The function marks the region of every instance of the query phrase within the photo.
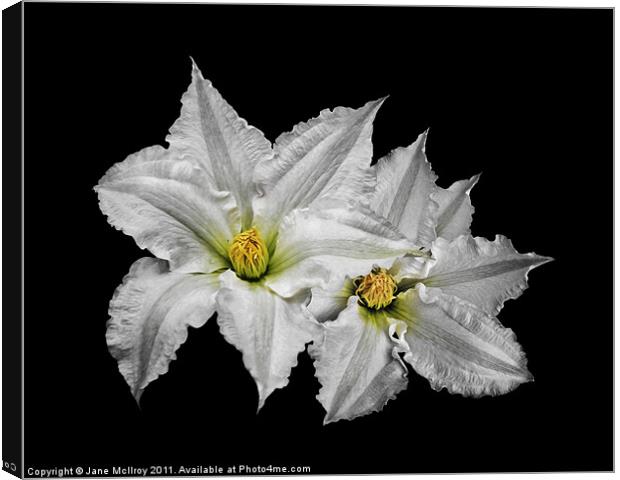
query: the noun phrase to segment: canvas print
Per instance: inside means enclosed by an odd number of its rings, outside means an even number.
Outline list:
[[[279,5],[65,4],[25,2],[13,18],[24,17],[23,162],[9,164],[5,194],[21,199],[18,179],[23,174],[23,269],[18,255],[6,265],[23,278],[23,304],[18,281],[3,292],[16,310],[4,347],[19,368],[23,316],[23,380],[4,369],[5,385],[18,385],[2,440],[20,438],[3,451],[4,471],[23,477],[78,477],[365,474],[608,471],[613,469],[612,327],[613,10],[607,9],[491,8]]]

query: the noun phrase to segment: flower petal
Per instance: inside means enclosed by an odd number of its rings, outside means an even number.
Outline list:
[[[327,288],[330,282],[344,282],[345,276],[355,276],[368,273],[375,264],[384,267],[389,266],[397,256],[410,252],[414,253],[418,252],[416,246],[406,239],[387,222],[369,213],[350,208],[320,211],[305,209],[292,211],[282,222],[275,251],[270,262],[266,284],[280,295],[287,297],[295,294],[299,289],[315,287]]]
[[[428,275],[424,282],[427,286],[440,288],[444,293],[456,296],[473,304],[488,314],[494,316],[499,312],[507,299],[517,298],[527,287],[527,277],[530,270],[551,260],[551,258],[539,256],[533,253],[523,254],[518,253],[506,237],[498,235],[493,242],[480,237],[462,236],[451,242],[438,238],[431,248],[436,260],[429,270]]]
[[[422,246],[429,246],[435,237],[434,223],[436,215],[437,205],[432,199],[431,195],[437,188],[435,184],[436,176],[433,172],[425,154],[426,131],[418,137],[415,143],[406,148],[398,148],[376,163],[377,181],[376,190],[371,200],[371,206],[378,214],[384,217],[401,230],[406,236]]]
[[[210,272],[227,266],[227,243],[239,225],[238,214],[231,196],[225,193],[215,193],[208,188],[204,173],[192,163],[176,159],[174,154],[157,145],[140,151],[110,169],[95,188],[99,197],[100,207],[112,225],[134,238],[139,247],[148,249],[157,257],[170,261],[172,269],[190,272]]]
[[[197,328],[203,325],[213,315],[215,308],[215,296],[219,283],[217,274],[184,274],[169,271],[168,262],[153,258],[142,258],[134,263],[110,302],[106,339],[111,354],[118,362],[119,368],[137,401],[148,384],[168,371],[169,363],[176,358],[176,351],[187,338],[189,326]]]
[[[479,180],[480,175],[476,175],[468,180],[457,181],[447,189],[439,188],[430,196],[439,206],[435,214],[436,220],[436,232],[437,236],[448,240],[452,240],[463,234],[469,234],[474,208],[471,203],[470,194],[471,190]]]
[[[457,393],[467,396],[495,395],[507,393],[523,382],[531,381],[533,377],[527,370],[525,356],[512,331],[501,326],[498,320],[467,303],[420,284],[416,288],[399,295],[392,311],[394,317],[407,322],[408,327],[405,338],[411,350],[404,357],[416,372],[429,380],[433,389],[438,390],[445,388],[451,393]]]
[[[275,142],[275,158],[263,160],[256,168],[255,178],[260,190],[265,193],[264,197],[257,199],[255,205],[261,217],[276,223],[287,213],[296,208],[304,208],[321,198],[337,197],[346,200],[358,200],[370,194],[375,184],[374,172],[370,168],[372,157],[372,146],[371,139],[373,118],[384,99],[368,103],[358,110],[340,107],[333,110],[325,110],[317,117],[305,123],[298,124],[292,132],[281,135]]]
[[[388,401],[392,399],[407,386],[407,370],[397,353],[408,351],[406,343],[392,338],[392,334],[398,329],[402,335],[405,328],[404,323],[399,321],[389,322],[385,315],[376,325],[371,319],[363,317],[369,312],[358,305],[356,299],[351,298],[347,307],[335,321],[323,323],[325,333],[323,343],[309,347],[309,352],[315,361],[316,375],[322,386],[317,397],[327,412],[324,423],[353,418],[381,410]]]
[[[325,288],[312,288],[312,298],[308,308],[310,312],[319,323],[336,319],[342,310],[346,308],[348,303],[348,299],[355,294],[355,288],[352,279],[347,277],[343,282],[338,278]]]
[[[212,183],[218,190],[232,192],[240,210],[243,230],[249,228],[252,218],[251,202],[256,192],[252,179],[255,166],[259,161],[272,156],[271,144],[258,129],[248,125],[222,97],[209,81],[204,79],[197,66],[193,63],[191,85],[183,96],[181,115],[172,127],[166,139],[174,150],[179,151],[182,159],[188,159],[198,163],[208,172]]]
[[[305,349],[306,344],[316,339],[320,334],[320,327],[307,311],[308,291],[288,299],[283,299],[258,282],[248,282],[240,279],[230,270],[221,275],[222,287],[217,297],[218,309],[218,323],[223,336],[242,353],[244,364],[256,381],[259,397],[259,410],[263,405],[266,399],[275,389],[286,386],[292,367],[296,365],[298,354]]]

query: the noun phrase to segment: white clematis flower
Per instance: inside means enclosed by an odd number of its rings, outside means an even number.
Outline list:
[[[320,327],[307,311],[310,287],[324,285],[334,279],[332,273],[357,275],[367,268],[368,258],[385,265],[406,252],[416,254],[415,246],[383,219],[350,206],[350,201],[373,191],[375,178],[370,166],[372,121],[382,101],[371,102],[359,109],[337,108],[296,126],[292,132],[280,136],[273,147],[262,134],[239,117],[194,65],[191,85],[182,98],[181,116],[170,129],[168,149],[158,146],[146,148],[113,166],[96,186],[101,209],[112,225],[134,238],[139,247],[147,249],[158,258],[144,258],[136,261],[111,300],[107,336],[109,348],[137,401],[148,384],[166,372],[180,345],[186,340],[189,326],[200,327],[217,311],[220,329],[225,338],[242,352],[244,364],[257,382],[260,407],[273,390],[284,386],[299,354],[316,336]]]
[[[400,356],[419,374],[427,378],[434,389],[470,396],[503,394],[532,379],[526,367],[526,359],[511,330],[503,327],[495,317],[507,299],[517,298],[527,286],[527,274],[533,268],[551,259],[531,254],[519,254],[505,237],[499,236],[493,242],[468,235],[473,211],[468,194],[479,177],[456,183],[446,190],[435,186],[436,178],[426,159],[424,148],[426,137],[424,132],[411,147],[398,149],[376,163],[377,187],[367,200],[373,210],[388,219],[417,244],[430,248],[433,259],[406,256],[398,260],[388,269],[378,266],[368,273],[329,289],[313,289],[313,298],[309,309],[324,326],[324,339],[308,349],[315,360],[316,374],[322,386],[318,398],[327,412],[325,422],[350,419],[379,410],[407,385],[407,369]]]

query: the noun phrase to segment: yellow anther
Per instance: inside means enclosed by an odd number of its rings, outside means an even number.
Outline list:
[[[391,304],[395,297],[395,294],[398,288],[397,284],[393,277],[383,268],[375,268],[367,275],[356,278],[355,282],[356,288],[355,292],[363,305],[374,310],[379,310],[384,308]]]
[[[229,249],[229,257],[233,268],[240,278],[248,280],[257,280],[266,272],[269,261],[269,254],[268,249],[258,230],[254,227],[238,234],[234,237]]]

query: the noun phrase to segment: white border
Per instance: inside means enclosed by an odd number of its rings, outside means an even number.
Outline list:
[[[451,0],[447,2],[429,0],[413,2],[405,0],[390,0],[342,1],[334,2],[305,0],[294,2],[282,0],[261,1],[257,0],[231,1],[204,1],[194,0],[174,1],[154,0],[156,1],[136,0],[131,3],[187,3],[218,4],[231,3],[260,4],[283,4],[378,5],[457,6],[488,7],[544,7],[561,8],[565,7],[580,8],[615,8],[616,1],[594,1],[590,2],[565,0],[561,1],[515,1],[508,3],[493,1],[477,1]],[[612,473],[546,473],[543,475],[570,480],[595,480],[616,478]],[[617,185],[620,175],[615,167],[615,141],[618,137],[619,128],[615,120],[615,115],[618,105],[618,100],[614,93],[614,186]],[[615,304],[620,295],[620,286],[615,281],[615,274],[620,264],[620,260],[615,256],[616,242],[614,242],[614,320],[615,318]],[[471,475],[453,474],[451,478],[468,478],[479,476],[492,480],[506,476],[508,474],[481,474]],[[620,230],[616,217],[618,210],[618,200],[614,190],[614,239],[619,239]],[[618,398],[618,384],[616,377],[618,370],[618,360],[614,350],[614,399]],[[359,478],[359,476],[304,476],[303,478],[314,478],[327,480],[349,478]],[[618,79],[616,56],[618,49],[618,42],[614,29],[614,79]],[[423,479],[434,479],[438,475],[396,475],[400,477]],[[516,480],[531,479],[531,474],[510,474],[510,478]],[[0,0],[0,7],[4,9],[16,3],[12,0]],[[2,226],[0,222],[0,271],[2,267]],[[22,322],[22,401],[23,399],[23,355],[24,351],[23,338],[23,319]],[[620,329],[614,328],[614,348],[618,343]],[[0,480],[15,478],[3,470],[0,474]],[[2,203],[1,192],[2,171],[0,167],[0,220]],[[614,463],[618,456],[618,444],[614,441]],[[618,424],[614,409],[614,439]],[[23,178],[23,158],[22,161],[22,206],[24,189]],[[2,386],[0,382],[0,410],[2,403]],[[22,120],[22,153],[24,148],[23,129],[23,117]],[[0,120],[0,151],[2,143],[1,120]],[[570,395],[571,386],[567,384],[567,395]],[[2,306],[2,293],[0,289],[0,310]],[[584,321],[595,322],[597,319],[584,319]],[[0,22],[0,51],[2,46]],[[0,451],[2,451],[2,439],[0,434]],[[104,3],[102,2],[73,2],[77,3]],[[22,79],[23,75],[23,48],[22,50]],[[415,454],[415,446],[413,445],[411,454]],[[23,234],[23,209],[22,211],[22,236]],[[2,341],[2,334],[0,329],[0,346]],[[24,424],[24,419],[22,414],[22,433]],[[0,287],[2,283],[2,276],[0,272]],[[256,477],[235,477],[239,478],[258,478]],[[0,75],[3,70],[0,63]],[[24,307],[22,295],[22,313]],[[23,271],[23,254],[22,256],[22,273]],[[22,96],[22,112],[23,110],[23,94]],[[23,435],[22,437],[22,453],[23,451]],[[0,90],[0,103],[2,95]],[[616,85],[614,80],[614,92]]]

